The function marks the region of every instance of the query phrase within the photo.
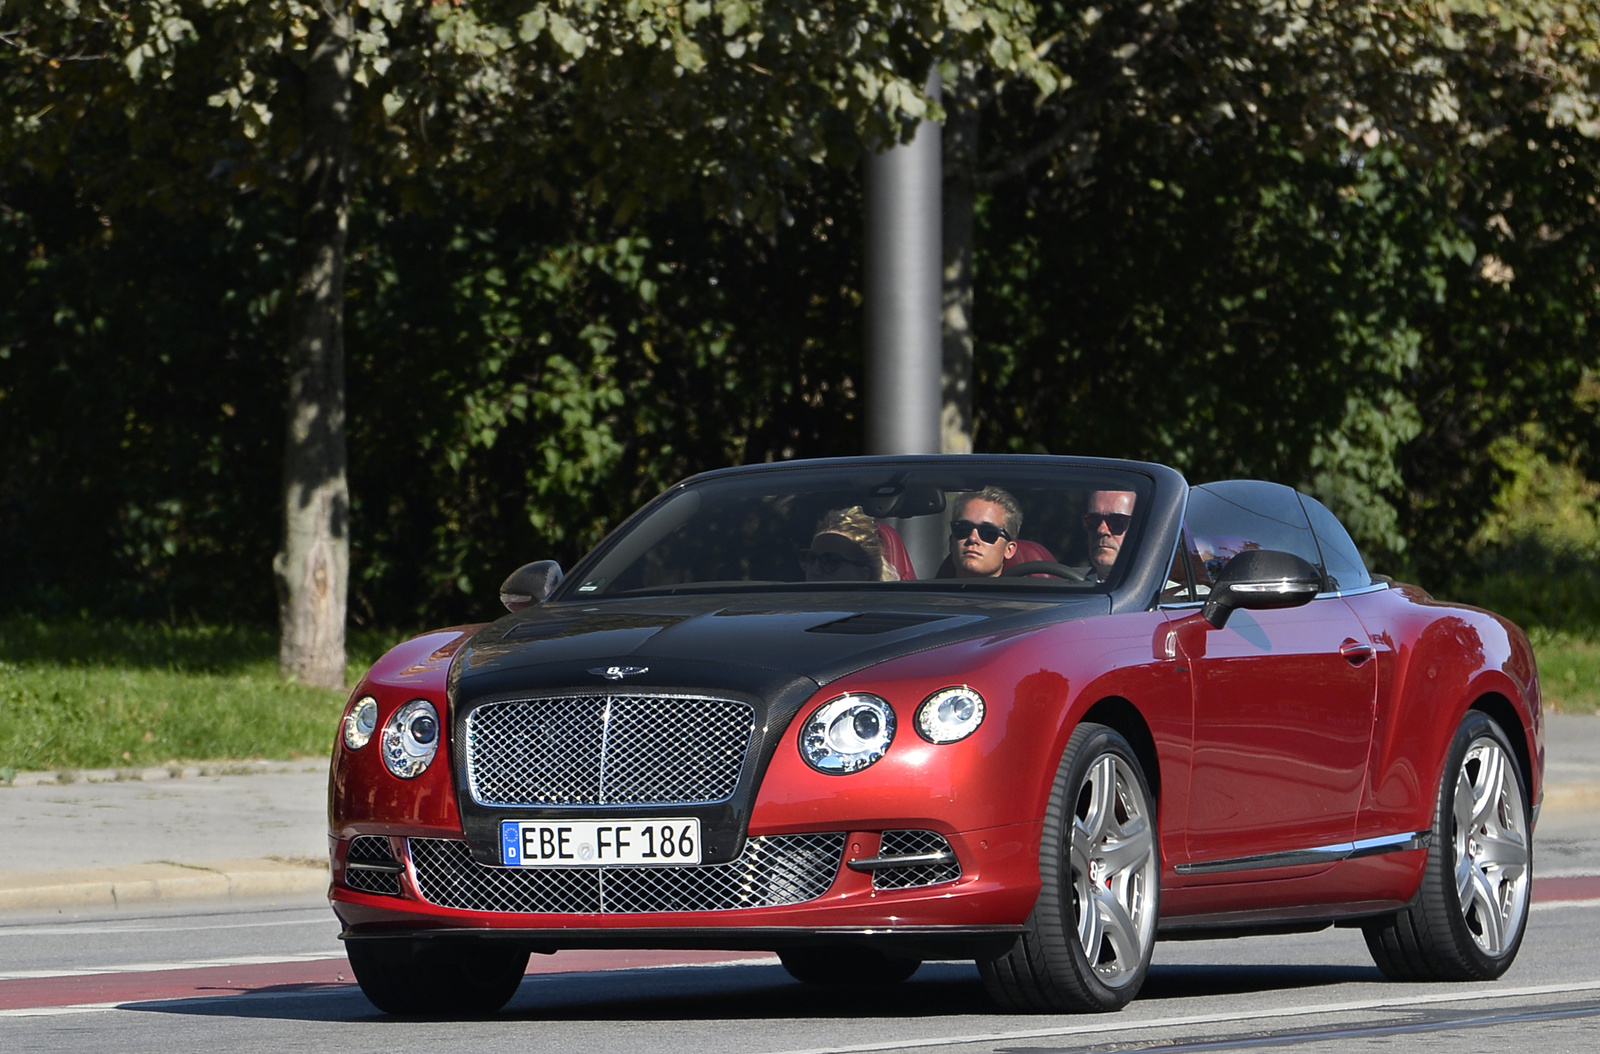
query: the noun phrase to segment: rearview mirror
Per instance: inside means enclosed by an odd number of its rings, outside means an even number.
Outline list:
[[[500,586],[500,601],[509,611],[516,612],[543,601],[550,596],[563,579],[563,572],[558,562],[551,560],[541,560],[524,565],[512,573]]]
[[[1305,604],[1322,591],[1323,577],[1319,570],[1301,557],[1287,552],[1271,550],[1246,550],[1233,557],[1217,578],[1202,608],[1202,617],[1215,628],[1222,629],[1235,609],[1259,610],[1292,607]]]

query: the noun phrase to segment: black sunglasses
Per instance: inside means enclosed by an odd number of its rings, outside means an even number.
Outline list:
[[[869,567],[871,562],[850,559],[831,552],[826,552],[809,549],[801,550],[799,563],[804,568],[808,568],[814,565],[824,574],[832,574],[839,570],[841,565],[846,564],[857,567]]]
[[[1102,521],[1108,527],[1111,534],[1119,536],[1125,533],[1131,523],[1132,515],[1114,513],[1104,514],[1091,512],[1084,515],[1082,521],[1084,529],[1089,532],[1097,532]]]
[[[1011,541],[1011,535],[1003,528],[997,525],[985,522],[974,522],[966,520],[956,520],[951,522],[950,538],[964,540],[969,537],[972,531],[976,530],[981,541],[986,544],[994,544],[1003,538]]]

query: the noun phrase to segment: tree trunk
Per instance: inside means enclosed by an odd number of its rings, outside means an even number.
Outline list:
[[[347,233],[353,21],[348,0],[324,0],[322,17],[314,23],[305,83],[304,132],[299,175],[299,232],[290,336],[284,485],[285,509],[283,549],[273,559],[280,607],[280,673],[312,685],[343,687],[345,670],[345,629],[349,552],[349,506],[345,433],[343,319],[343,269]]]
[[[972,391],[974,341],[972,333],[974,204],[979,122],[979,100],[971,69],[963,69],[956,82],[947,85],[943,100],[948,116],[943,135],[942,312],[943,316],[942,371],[941,450],[946,453],[972,453],[974,446]]]

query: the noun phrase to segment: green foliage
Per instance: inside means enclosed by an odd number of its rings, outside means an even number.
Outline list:
[[[156,765],[176,761],[222,758],[294,758],[326,754],[344,698],[343,694],[281,681],[276,672],[276,638],[266,630],[211,626],[174,627],[103,620],[47,622],[11,618],[0,623],[0,769],[13,771]],[[352,674],[377,657],[389,641],[376,634],[361,634],[352,641]]]
[[[494,584],[524,560],[551,555],[569,564],[637,504],[683,474],[725,464],[860,450],[860,152],[941,111],[920,92],[929,62],[974,69],[983,107],[975,322],[978,448],[1134,455],[1176,463],[1194,478],[1257,474],[1310,488],[1346,518],[1377,568],[1446,584],[1469,560],[1495,495],[1515,471],[1494,452],[1531,421],[1553,462],[1594,476],[1595,405],[1583,396],[1596,302],[1595,4],[1163,2],[1137,5],[944,1],[414,4],[361,0],[357,15],[356,148],[346,302],[354,562],[351,612],[365,626],[492,614]],[[288,163],[298,149],[305,21],[322,8],[292,0],[45,0],[0,10],[0,541],[15,558],[0,609],[256,623],[271,619],[285,316],[294,228]]]

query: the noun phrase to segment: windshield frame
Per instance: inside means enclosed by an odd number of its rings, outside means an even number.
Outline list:
[[[1072,598],[1112,594],[1114,608],[1127,607],[1128,597],[1118,601],[1119,590],[1145,591],[1152,577],[1149,564],[1164,564],[1188,488],[1180,474],[1165,466],[1124,460],[1040,455],[903,455],[782,462],[717,470],[682,480],[639,509],[574,566],[549,601],[590,603],[661,596],[720,595],[744,598],[767,593],[809,595],[833,591],[887,593],[909,597],[923,594],[979,591],[1021,594],[1031,599]],[[693,503],[674,513],[671,506],[699,494],[702,502],[720,490],[805,495],[857,486],[864,495],[874,478],[883,477],[887,486],[897,478],[927,488],[932,480],[968,482],[992,478],[998,483],[1024,481],[1037,488],[1065,473],[1073,490],[1130,489],[1139,495],[1126,536],[1133,544],[1130,558],[1118,561],[1109,582],[1077,582],[1054,577],[943,578],[926,576],[898,581],[821,582],[764,579],[666,583],[604,592],[605,579],[619,577],[598,572],[627,571],[647,551],[701,510]],[[947,539],[949,508],[942,506],[915,518],[937,523]],[[1025,517],[1021,534],[1028,538],[1030,521]],[[665,513],[666,521],[649,526]]]

